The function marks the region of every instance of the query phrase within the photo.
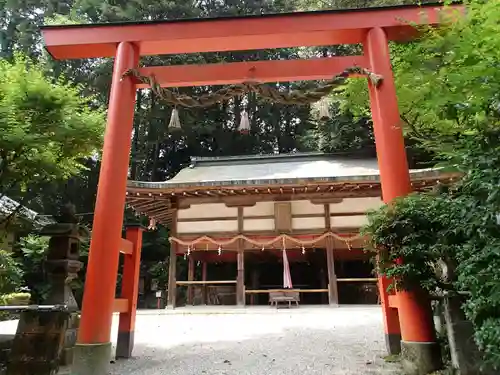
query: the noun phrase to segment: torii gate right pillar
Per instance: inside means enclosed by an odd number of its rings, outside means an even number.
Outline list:
[[[390,57],[387,35],[382,28],[373,28],[367,34],[364,44],[364,51],[372,72],[382,75],[383,79],[382,83],[377,87],[369,83],[369,90],[378,162],[379,166],[383,200],[387,203],[398,197],[408,195],[411,191],[411,183],[402,130]],[[419,369],[418,374],[431,372],[441,367],[441,357],[432,353],[439,353],[429,300],[418,290],[396,292],[395,298],[390,300],[387,294],[387,280],[380,278],[379,283],[384,319],[387,346],[390,353],[394,353],[397,349],[401,348]]]

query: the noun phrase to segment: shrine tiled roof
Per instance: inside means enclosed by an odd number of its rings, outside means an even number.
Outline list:
[[[325,182],[379,182],[379,170],[376,158],[363,158],[351,156],[319,153],[296,153],[292,154],[260,155],[226,157],[192,158],[190,166],[183,169],[173,178],[164,182],[149,182],[129,181],[129,187],[146,188],[170,188],[255,185],[268,185]],[[410,171],[412,179],[436,178],[441,172],[437,169],[427,168],[429,169],[415,169]]]
[[[128,181],[126,204],[138,213],[146,215],[160,223],[170,223],[180,198],[201,199],[240,199],[244,197],[256,199],[268,199],[262,196],[290,199],[295,196],[321,197],[325,195],[340,197],[380,197],[382,193],[378,166],[376,158],[358,155],[311,153],[296,153],[290,154],[199,158],[192,158],[189,166],[183,169],[170,180],[162,182],[150,182]],[[425,191],[440,183],[448,183],[459,177],[456,172],[429,168],[410,170],[411,182],[413,191]]]
[[[40,228],[46,225],[53,223],[54,221],[52,218],[45,216],[40,215],[36,212],[24,206],[19,207],[20,203],[4,195],[5,196],[0,197],[0,218],[5,218],[14,213],[16,217],[28,222],[32,223],[36,228]]]

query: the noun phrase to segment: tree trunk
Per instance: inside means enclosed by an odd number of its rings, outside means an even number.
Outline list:
[[[138,163],[139,145],[140,123],[140,116],[135,116],[134,126],[133,143],[131,153],[132,157],[131,158],[131,179],[136,181],[138,173]],[[143,95],[142,90],[138,90],[137,95],[136,113],[139,113],[141,108]]]
[[[446,323],[446,327],[450,350],[451,355],[452,365],[458,375],[464,375],[489,374],[493,375],[493,372],[484,371],[480,371],[482,361],[480,353],[474,339],[474,329],[472,323],[466,319],[465,315],[462,309],[463,301],[462,296],[448,295],[444,299],[444,314]]]
[[[150,180],[151,182],[156,181],[156,177],[158,173],[157,173],[160,149],[160,142],[158,141],[156,141],[153,150],[153,162]]]

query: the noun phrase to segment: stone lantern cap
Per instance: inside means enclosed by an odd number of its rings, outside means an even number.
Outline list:
[[[64,236],[76,238],[81,239],[87,239],[90,235],[90,231],[86,228],[78,224],[72,223],[55,223],[44,226],[39,233],[42,236],[53,236],[51,237],[60,236]]]
[[[89,237],[90,233],[88,229],[79,225],[79,220],[76,213],[75,206],[69,202],[61,208],[59,215],[55,216],[56,222],[47,225],[42,228],[39,234],[43,236],[60,237],[62,236],[76,238],[81,240]]]

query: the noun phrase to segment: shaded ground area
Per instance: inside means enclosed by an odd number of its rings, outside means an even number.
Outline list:
[[[402,374],[397,364],[385,363],[382,358],[385,354],[381,312],[380,307],[309,308],[301,307],[295,310],[277,310],[268,308],[240,311],[228,310],[223,314],[214,314],[212,310],[199,309],[170,312],[142,312],[137,316],[135,358],[113,364],[111,375],[164,375],[220,375],[224,374],[257,375],[305,374],[310,375],[349,375]],[[116,325],[113,330],[113,337],[116,337]]]

